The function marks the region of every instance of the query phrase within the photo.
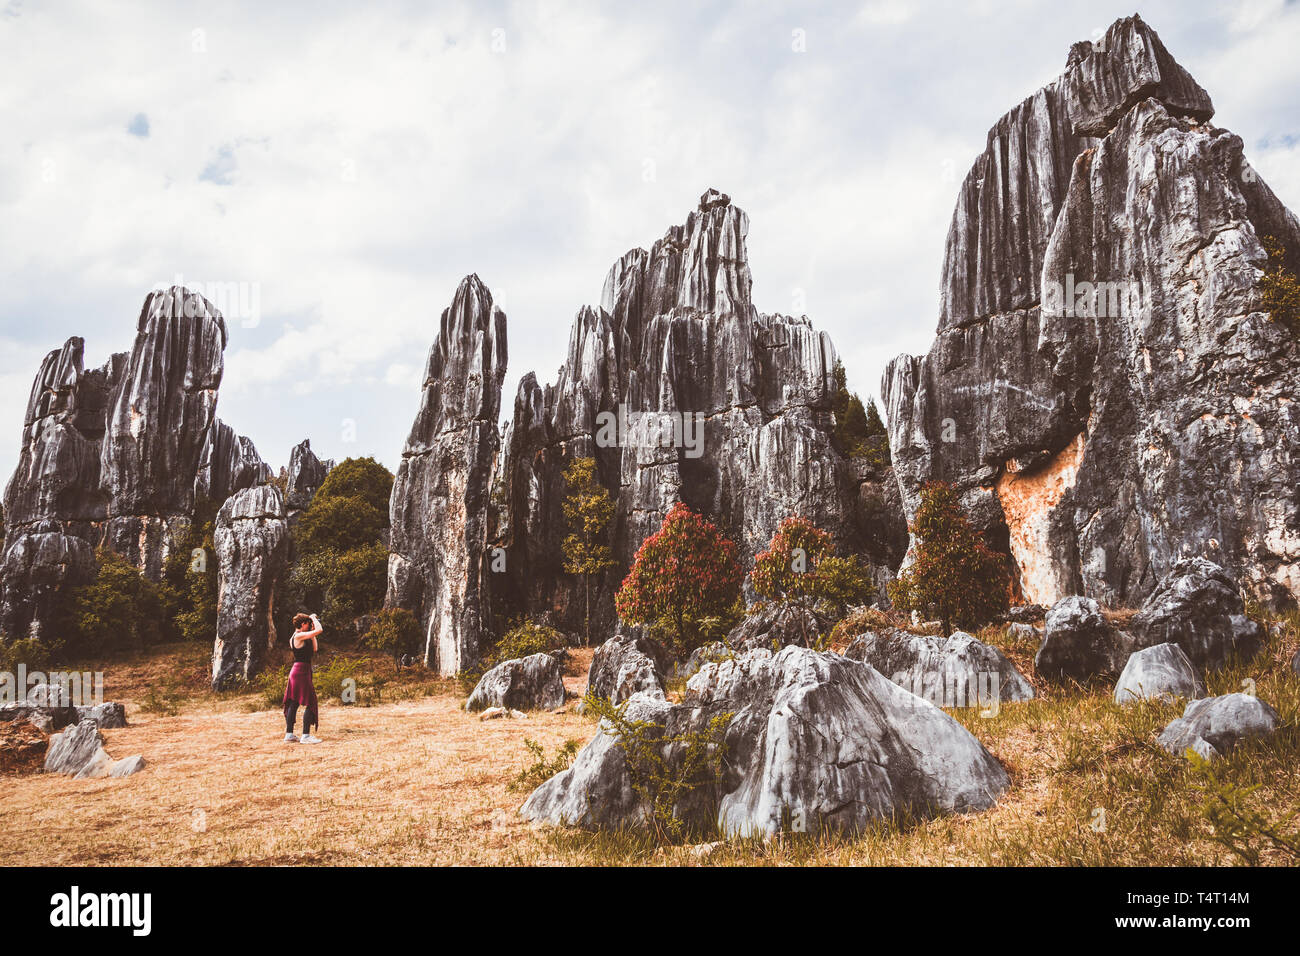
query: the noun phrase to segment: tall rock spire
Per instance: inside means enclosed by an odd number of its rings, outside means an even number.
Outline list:
[[[386,606],[412,609],[425,628],[425,661],[444,675],[453,675],[477,661],[484,632],[483,582],[491,476],[499,446],[498,421],[501,389],[507,362],[506,318],[479,277],[472,275],[460,282],[450,307],[442,312],[440,328],[428,355],[421,405],[405,446],[392,492],[389,579]]]

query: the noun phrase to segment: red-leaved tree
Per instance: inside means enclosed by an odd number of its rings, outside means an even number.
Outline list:
[[[669,511],[659,531],[643,542],[616,596],[616,608],[621,620],[628,624],[648,626],[666,635],[680,654],[689,653],[732,618],[740,595],[742,572],[736,557],[736,546],[719,531],[717,527],[679,502]]]

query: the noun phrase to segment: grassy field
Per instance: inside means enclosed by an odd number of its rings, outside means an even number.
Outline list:
[[[284,745],[282,717],[260,692],[214,697],[202,689],[206,651],[195,647],[170,647],[131,661],[105,663],[107,698],[127,701],[130,726],[103,732],[113,757],[144,753],[148,768],[126,779],[81,781],[50,775],[0,777],[0,827],[13,836],[0,850],[0,864],[202,864],[206,865],[361,864],[525,864],[1206,865],[1244,862],[1221,843],[1201,809],[1213,798],[1203,791],[1204,772],[1154,746],[1155,734],[1182,708],[1157,703],[1121,708],[1110,701],[1109,686],[1061,689],[1036,684],[1037,700],[1003,707],[989,719],[972,710],[952,712],[1006,765],[1014,785],[992,811],[919,822],[891,821],[853,839],[792,835],[772,840],[660,848],[637,836],[534,829],[515,813],[527,794],[510,783],[531,760],[523,741],[533,739],[552,753],[567,740],[587,741],[595,722],[574,713],[533,713],[523,719],[482,721],[460,709],[463,689],[408,670],[399,678],[388,663],[371,664],[386,680],[372,706],[323,703],[320,746]],[[1287,664],[1300,639],[1293,618],[1263,656],[1210,678],[1210,693],[1238,691],[1246,679],[1283,716],[1284,730],[1267,741],[1245,747],[1214,766],[1221,783],[1258,790],[1240,796],[1240,808],[1273,820],[1300,807],[1300,683]],[[980,636],[1002,647],[1031,678],[1033,650],[993,627]],[[1258,836],[1251,841],[1261,864],[1297,863],[1287,851]],[[565,683],[580,691],[590,652],[579,652]]]

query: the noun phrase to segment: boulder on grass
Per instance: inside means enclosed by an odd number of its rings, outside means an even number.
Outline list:
[[[125,707],[122,703],[109,701],[95,706],[77,706],[76,711],[79,719],[94,719],[101,729],[113,729],[127,726]]]
[[[1242,741],[1272,734],[1279,726],[1279,716],[1272,706],[1243,692],[1191,701],[1185,709],[1183,716],[1172,721],[1160,734],[1157,741],[1169,754],[1182,755],[1190,748],[1207,760],[1228,754]]]
[[[656,641],[634,629],[622,629],[595,651],[589,670],[586,694],[607,699],[618,705],[638,693],[646,693],[653,697],[664,698],[665,675],[672,666],[668,656]]]
[[[1121,705],[1144,699],[1172,700],[1180,697],[1193,700],[1204,696],[1205,690],[1190,659],[1176,643],[1165,643],[1136,651],[1129,658],[1114,689],[1114,700]]]
[[[481,711],[491,707],[524,710],[550,710],[563,705],[565,694],[562,675],[563,669],[559,660],[551,654],[539,653],[523,658],[502,662],[484,674],[467,700],[466,710]]]
[[[51,738],[44,764],[45,771],[77,776],[87,766],[100,760],[100,756],[103,752],[103,738],[99,731],[99,725],[93,719],[84,719]]]
[[[1131,623],[1131,629],[1141,647],[1168,642],[1177,643],[1197,667],[1219,668],[1232,656],[1251,657],[1262,648],[1265,637],[1263,627],[1245,616],[1243,601],[1233,578],[1221,567],[1205,559],[1196,558],[1179,561],[1160,582]]]
[[[40,727],[48,733],[61,730],[78,722],[78,714],[76,708],[69,706],[46,706],[24,702],[0,705],[0,723],[9,722],[19,723],[28,722]]]
[[[985,809],[1010,785],[1004,768],[968,731],[940,709],[892,683],[866,664],[792,645],[775,655],[765,648],[704,666],[689,682],[685,702],[676,705],[642,694],[629,700],[625,717],[650,723],[651,737],[704,731],[716,715],[733,714],[725,732],[723,772],[715,783],[698,787],[674,808],[678,817],[692,825],[716,824],[725,836],[773,834],[784,827],[852,832],[878,820],[905,814],[919,817]],[[531,821],[594,828],[638,827],[646,822],[647,807],[632,785],[626,754],[605,724],[569,768],[544,783],[526,801],[520,812]],[[684,747],[667,745],[659,752],[666,768],[680,767]]]
[[[1046,615],[1043,639],[1035,658],[1035,667],[1040,676],[1056,681],[1071,680],[1082,682],[1101,676],[1114,677],[1119,673],[1133,649],[1132,638],[1116,630],[1104,619],[1097,601],[1083,596],[1069,596],[1057,602]]]
[[[912,634],[892,628],[879,632],[865,632],[855,637],[843,653],[845,657],[866,663],[897,684],[942,707],[962,707],[986,705],[995,701],[1021,701],[1033,699],[1034,693],[1031,685],[1002,652],[959,630],[948,637]]]

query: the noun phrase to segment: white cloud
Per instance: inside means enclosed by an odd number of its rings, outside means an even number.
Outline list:
[[[245,3],[196,13],[163,3],[108,9],[87,2],[0,18],[0,107],[8,126],[0,147],[0,338],[0,472],[12,470],[28,388],[40,357],[72,334],[85,335],[90,365],[129,345],[147,289],[173,277],[257,287],[260,322],[233,321],[219,413],[277,464],[303,436],[325,455],[372,454],[395,466],[416,405],[424,357],[459,279],[477,271],[509,315],[510,388],[529,368],[552,380],[578,307],[597,302],[605,271],[627,248],[650,245],[713,185],[749,211],[756,305],[764,311],[805,311],[835,338],[855,389],[875,394],[884,362],[899,350],[924,351],[935,329],[942,244],[960,180],[998,115],[1063,66],[1069,43],[1128,11],[1123,3],[906,4],[880,0],[816,10],[778,3],[632,8],[444,3],[431,10],[390,2],[344,10]],[[1262,3],[1249,16],[1157,0],[1147,15],[1173,52],[1214,95],[1222,122],[1242,134],[1254,165],[1292,206],[1300,205],[1295,149],[1296,11]],[[791,43],[793,29],[806,30],[806,53]],[[148,137],[127,130],[143,115]]]

